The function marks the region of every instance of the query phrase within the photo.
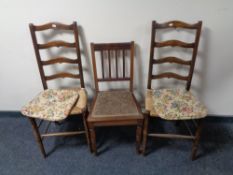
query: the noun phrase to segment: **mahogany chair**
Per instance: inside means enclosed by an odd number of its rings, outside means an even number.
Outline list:
[[[194,24],[190,24],[179,21],[171,21],[164,23],[158,23],[154,20],[152,23],[152,29],[151,42],[150,55],[148,79],[147,89],[145,101],[146,114],[144,123],[142,149],[142,152],[145,156],[146,149],[147,137],[173,138],[178,139],[189,139],[193,140],[192,153],[192,159],[193,161],[196,157],[197,148],[199,143],[202,126],[202,120],[207,114],[207,110],[203,104],[190,92],[191,82],[192,80],[197,53],[202,24],[201,20]],[[189,132],[189,135],[178,134],[156,133],[148,131],[149,119],[153,117],[160,117],[161,119],[179,122],[180,121],[184,121],[184,123]],[[179,31],[187,32],[190,35],[194,35],[194,41],[188,42],[175,39],[169,40],[161,38],[161,32],[176,31],[179,29]],[[167,87],[159,88],[153,88],[152,85],[153,80],[159,80],[167,78],[179,81],[183,81],[184,88],[165,88]],[[177,58],[181,56],[171,55],[175,52],[169,52],[168,56],[161,56],[157,53],[163,48],[178,49],[177,53],[183,49],[189,50],[188,51],[190,58],[185,57]],[[186,75],[181,71],[172,71],[175,70],[169,67],[169,70],[161,71],[160,67],[165,64],[170,66],[172,65],[179,66],[178,70],[186,69]],[[190,126],[190,123],[194,123],[195,129],[194,127],[195,134]],[[156,74],[154,70],[157,70]]]
[[[44,103],[47,105],[50,99],[56,100],[57,99],[61,99],[61,102],[66,100],[67,97],[72,99],[72,96],[61,96],[65,93],[69,93],[69,90],[75,91],[78,98],[72,106],[72,108],[68,113],[69,116],[82,117],[83,120],[84,130],[78,129],[74,131],[60,132],[49,132],[49,127],[51,122],[55,122],[58,126],[64,122],[65,118],[60,118],[57,116],[58,112],[54,110],[55,111],[50,111],[51,116],[46,116],[42,115],[37,117],[31,117],[30,114],[33,114],[33,109],[23,109],[22,113],[27,115],[30,122],[32,126],[34,134],[40,148],[43,157],[46,157],[46,152],[42,141],[45,137],[56,136],[73,136],[83,134],[85,134],[88,145],[89,145],[89,137],[86,120],[87,114],[87,95],[85,89],[83,75],[82,65],[79,42],[78,35],[78,31],[76,21],[69,25],[59,23],[54,22],[41,25],[29,24],[33,44],[38,65],[43,87],[49,98],[44,100],[49,100]],[[60,36],[66,32],[72,37],[73,42],[68,42],[64,40],[58,40],[47,37],[50,40],[46,43],[38,43],[39,37],[42,32],[51,32],[50,35],[60,32]],[[48,88],[48,81],[57,80],[52,82],[60,81],[62,79],[70,79],[78,83],[74,87],[70,87],[69,83],[68,88],[63,89],[61,86],[62,91],[57,91]],[[57,64],[67,66],[73,66],[75,73],[71,72],[63,67],[64,71],[57,71],[54,73],[47,73],[46,70],[47,67],[54,68],[59,65]],[[51,54],[48,54],[50,58],[48,59],[43,58],[41,54],[42,50],[46,51],[50,53],[51,49],[55,47],[59,48],[57,49],[58,56],[51,56]],[[69,58],[72,56],[66,56],[60,54],[64,52],[71,52],[71,49],[73,53],[75,58]],[[44,121],[48,121],[48,125],[43,133],[40,131]],[[37,104],[34,110],[40,110]],[[49,106],[44,106],[41,110],[45,110]],[[56,97],[59,93],[60,96]],[[62,51],[59,49],[63,49]]]
[[[87,121],[90,134],[91,142],[91,150],[95,155],[97,154],[96,141],[95,127],[115,126],[136,125],[136,150],[139,152],[140,147],[142,130],[143,120],[143,116],[140,108],[137,102],[133,92],[133,78],[134,56],[134,42],[130,42],[128,43],[102,43],[98,44],[94,43],[91,43],[91,47],[93,70],[94,74],[95,86],[95,96],[93,102]],[[105,90],[100,91],[100,84],[103,83],[109,84],[110,83],[114,83],[114,87],[117,82],[124,82],[128,84],[126,89],[121,90],[116,88]]]

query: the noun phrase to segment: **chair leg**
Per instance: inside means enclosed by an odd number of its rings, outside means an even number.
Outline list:
[[[196,154],[197,152],[200,139],[202,127],[202,123],[203,123],[201,119],[197,121],[199,122],[198,123],[195,135],[195,137],[192,148],[192,155],[191,156],[192,160],[195,160],[196,158]]]
[[[46,155],[42,140],[40,134],[39,130],[36,123],[35,119],[31,118],[28,118],[32,126],[34,135],[39,146],[41,152],[44,158],[46,157]]]
[[[85,130],[85,134],[87,142],[90,152],[92,152],[90,140],[90,135],[89,130],[87,125],[87,121],[88,111],[87,110],[82,114],[83,118],[83,122]]]
[[[88,124],[88,126],[90,133],[89,131],[90,134],[91,146],[91,150],[96,156],[97,154],[96,141],[96,137],[95,128],[93,124]]]
[[[137,125],[136,134],[136,150],[139,155],[141,151],[140,148],[142,137],[142,129],[143,121],[141,120],[139,120]]]
[[[144,119],[143,130],[143,134],[142,149],[142,153],[145,157],[146,151],[147,140],[148,134],[148,126],[149,116],[150,115],[146,114]]]

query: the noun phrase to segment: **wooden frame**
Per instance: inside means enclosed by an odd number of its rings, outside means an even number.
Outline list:
[[[103,43],[97,44],[91,43],[91,49],[93,66],[93,70],[95,82],[95,89],[97,93],[99,90],[99,84],[100,82],[119,81],[129,81],[129,89],[132,93],[133,89],[133,74],[134,68],[133,70],[134,60],[134,43],[133,41],[129,43]],[[96,59],[95,52],[98,51],[101,53],[101,60],[102,68],[101,66],[102,72],[102,78],[98,78],[97,75],[96,63]],[[115,52],[116,68],[116,76],[115,78],[111,76],[112,69],[111,68],[111,60],[110,51],[114,51]],[[119,78],[118,63],[117,52],[119,51],[122,50],[123,68],[122,67],[123,72],[123,76]],[[125,52],[128,50],[130,50],[130,74],[128,78],[125,74],[126,70],[125,59]],[[104,71],[105,70],[104,65],[104,59],[103,52],[106,51],[108,52],[108,63],[109,76],[107,77],[105,76]]]
[[[90,113],[88,117],[88,127],[90,131],[91,145],[91,150],[95,155],[97,154],[96,143],[96,138],[95,127],[114,126],[118,126],[133,125],[137,126],[136,133],[136,149],[138,153],[140,150],[141,136],[142,132],[143,118],[140,107],[133,93],[133,82],[134,48],[134,42],[130,42],[128,43],[98,43],[100,44],[91,43],[91,48],[93,68],[94,77],[96,94],[95,94]],[[129,86],[128,90],[135,106],[138,112],[138,115],[128,116],[123,115],[111,117],[98,117],[100,118],[93,117],[93,110],[97,100],[98,94],[103,91],[99,91],[99,83],[106,82],[110,82],[110,81],[114,82],[119,81],[129,81]],[[101,62],[102,78],[97,77],[97,70],[96,59],[95,53],[100,51],[101,58]],[[130,69],[129,76],[126,75],[125,70],[126,65],[125,62],[125,51],[130,51]],[[120,76],[118,70],[119,67],[117,53],[122,50],[123,63],[122,64],[122,76]],[[108,68],[108,75],[105,74],[104,60],[103,53],[105,51],[107,52]],[[115,59],[116,63],[115,73],[115,77],[112,76],[111,59]],[[110,57],[111,53],[109,52],[115,52],[115,58]],[[112,92],[111,90],[107,92]]]
[[[84,82],[82,66],[81,55],[78,35],[79,37],[76,21],[69,25],[64,24],[55,22],[51,22],[43,25],[39,25],[29,24],[31,35],[35,53],[42,82],[44,90],[49,88],[48,87],[47,81],[49,81],[60,78],[69,78],[76,79],[80,81],[81,88],[84,88]],[[43,134],[40,133],[39,129],[43,122],[43,119],[38,125],[35,118],[28,117],[28,118],[32,126],[34,134],[40,148],[42,154],[45,159],[46,154],[43,143],[42,141],[44,137],[59,136],[72,136],[76,135],[85,134],[89,146],[89,135],[87,127],[87,123],[86,119],[88,114],[87,107],[80,113],[83,119],[84,129],[86,130],[80,131],[59,132],[51,133],[47,133],[50,125],[50,123]],[[37,37],[36,33],[47,30],[61,30],[70,31],[74,37],[74,42],[70,43],[65,41],[52,41],[42,44],[38,44]],[[62,56],[60,56],[44,61],[41,58],[40,49],[48,49],[53,47],[74,48],[77,57],[76,59],[72,59]],[[62,63],[76,65],[78,71],[79,69],[79,74],[75,74],[67,72],[63,72],[50,75],[49,76],[45,74],[44,67],[48,65],[52,65]],[[76,113],[71,115],[77,115]]]
[[[198,22],[194,24],[190,24],[180,21],[171,21],[164,23],[158,23],[154,20],[152,23],[151,45],[150,50],[150,56],[148,76],[148,80],[147,89],[151,89],[152,80],[166,78],[172,78],[183,81],[186,81],[186,90],[189,91],[191,86],[191,83],[193,75],[194,67],[196,59],[201,30],[202,25],[202,21],[198,21]],[[143,133],[142,152],[145,156],[146,150],[147,136],[154,137],[166,138],[185,139],[190,139],[194,140],[193,143],[191,159],[192,158],[193,161],[196,157],[197,148],[199,143],[202,126],[202,119],[197,119],[196,130],[195,134],[190,133],[190,135],[169,134],[159,133],[148,133],[148,127],[150,116],[150,111],[146,111],[144,125]],[[184,41],[174,40],[162,41],[160,42],[156,41],[156,31],[162,29],[175,29],[177,28],[195,30],[195,38],[194,42],[190,43],[182,42]],[[162,47],[169,47],[175,47],[188,48],[192,49],[192,53],[191,60],[184,60],[180,58],[174,57],[173,56],[156,59],[154,57],[155,53],[155,48],[158,49]],[[166,72],[155,75],[153,73],[153,66],[156,64],[162,64],[165,63],[173,63],[185,66],[189,66],[189,71],[187,76],[180,75],[176,73],[170,72]]]

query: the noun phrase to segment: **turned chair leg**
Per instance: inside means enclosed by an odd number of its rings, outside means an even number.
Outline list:
[[[142,129],[143,121],[141,120],[139,120],[137,125],[136,132],[136,150],[139,155],[141,151],[140,149],[142,137]]]
[[[97,154],[96,142],[96,138],[95,127],[92,125],[94,124],[89,124],[88,126],[90,135],[91,147],[92,154],[93,152],[96,156]]]
[[[148,124],[149,116],[150,115],[146,114],[144,120],[143,129],[143,133],[142,148],[142,153],[145,157],[146,152],[146,148],[148,135]]]
[[[197,129],[196,128],[195,138],[193,142],[192,150],[192,154],[191,156],[192,160],[195,160],[196,159],[196,155],[198,148],[198,144],[199,146],[200,139],[202,128],[202,122],[203,124],[202,120],[198,120]]]
[[[82,114],[83,118],[83,122],[85,130],[85,134],[87,142],[90,152],[92,152],[90,137],[89,129],[87,124],[87,120],[88,112],[87,110]]]
[[[41,137],[39,130],[36,123],[35,119],[31,118],[28,118],[32,126],[34,135],[39,146],[41,152],[44,158],[46,158],[46,154],[45,151]]]

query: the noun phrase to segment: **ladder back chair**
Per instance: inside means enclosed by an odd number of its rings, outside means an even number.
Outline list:
[[[151,44],[149,66],[148,81],[145,102],[146,114],[144,123],[142,147],[142,152],[145,156],[146,149],[147,137],[173,138],[180,139],[189,139],[193,140],[192,153],[192,160],[195,160],[197,149],[199,143],[202,126],[202,120],[207,114],[207,110],[203,104],[190,92],[191,82],[192,80],[199,42],[201,32],[202,22],[200,21],[194,24],[190,24],[180,21],[171,21],[164,23],[158,23],[153,20],[152,25]],[[195,134],[186,123],[185,125],[189,132],[189,135],[177,134],[155,133],[148,132],[148,126],[150,117],[159,117],[165,120],[172,120],[177,122],[182,121],[193,121],[196,127]],[[181,30],[188,31],[191,36],[191,30],[194,34],[194,41],[190,42],[186,42],[176,39],[165,40],[161,38],[162,41],[158,41],[159,36],[156,36],[157,32],[170,30],[175,32],[177,28]],[[165,78],[174,79],[185,82],[185,88],[152,88],[152,81],[155,80],[163,79]],[[162,48],[167,48],[169,47],[172,49],[183,48],[187,49],[190,56],[190,58],[179,58],[169,53],[169,56],[160,57],[154,54]],[[161,66],[166,64],[170,65],[179,65],[179,70],[184,68],[188,70],[186,75],[171,70],[162,72],[160,71],[154,73],[153,68],[156,66]]]
[[[96,138],[95,127],[113,126],[117,126],[134,125],[137,127],[136,132],[136,148],[138,152],[140,148],[143,120],[143,116],[140,108],[133,93],[133,84],[134,50],[134,42],[130,42],[126,43],[91,43],[91,48],[93,69],[95,85],[95,95],[91,109],[90,113],[87,120],[90,134],[91,142],[91,150],[96,156],[97,152],[96,143]],[[128,87],[121,90],[116,88],[105,90],[100,90],[100,83],[105,83],[109,84],[111,82],[115,84],[117,82],[125,82],[130,83]],[[131,62],[128,65],[127,61]]]
[[[55,22],[51,22],[43,25],[39,25],[29,24],[33,45],[44,90],[43,92],[22,109],[22,113],[27,116],[32,126],[36,140],[40,148],[43,157],[46,157],[46,152],[43,144],[43,140],[45,137],[56,136],[73,136],[83,134],[85,134],[88,145],[89,145],[89,137],[86,118],[87,116],[87,95],[85,89],[83,75],[82,65],[78,35],[79,37],[76,21],[69,25]],[[60,132],[49,132],[49,127],[52,121],[59,125],[69,116],[75,116],[82,116],[84,128],[83,130],[78,129],[74,131]],[[51,37],[46,43],[38,43],[38,36],[43,32],[51,32],[51,34],[58,32],[62,33],[67,32],[71,37],[73,41],[69,42],[64,39],[61,40],[57,40]],[[62,79],[67,79],[74,80],[77,85],[68,88],[60,87],[57,90],[48,88],[48,82],[54,80],[58,80]],[[45,50],[49,53],[53,47],[57,47],[59,52],[61,48],[67,52],[65,53],[72,51],[76,58],[72,58],[62,55],[60,51],[56,56],[50,56],[53,54],[48,54],[49,59],[44,59],[41,50]],[[54,73],[47,73],[45,69],[47,67],[54,68],[57,64],[74,67],[75,74],[67,69],[65,71],[61,70]],[[41,126],[44,121],[48,121],[48,125],[43,133],[41,130]],[[54,105],[55,101],[58,106],[54,106],[50,107],[50,105]],[[59,100],[60,104],[57,103]]]

